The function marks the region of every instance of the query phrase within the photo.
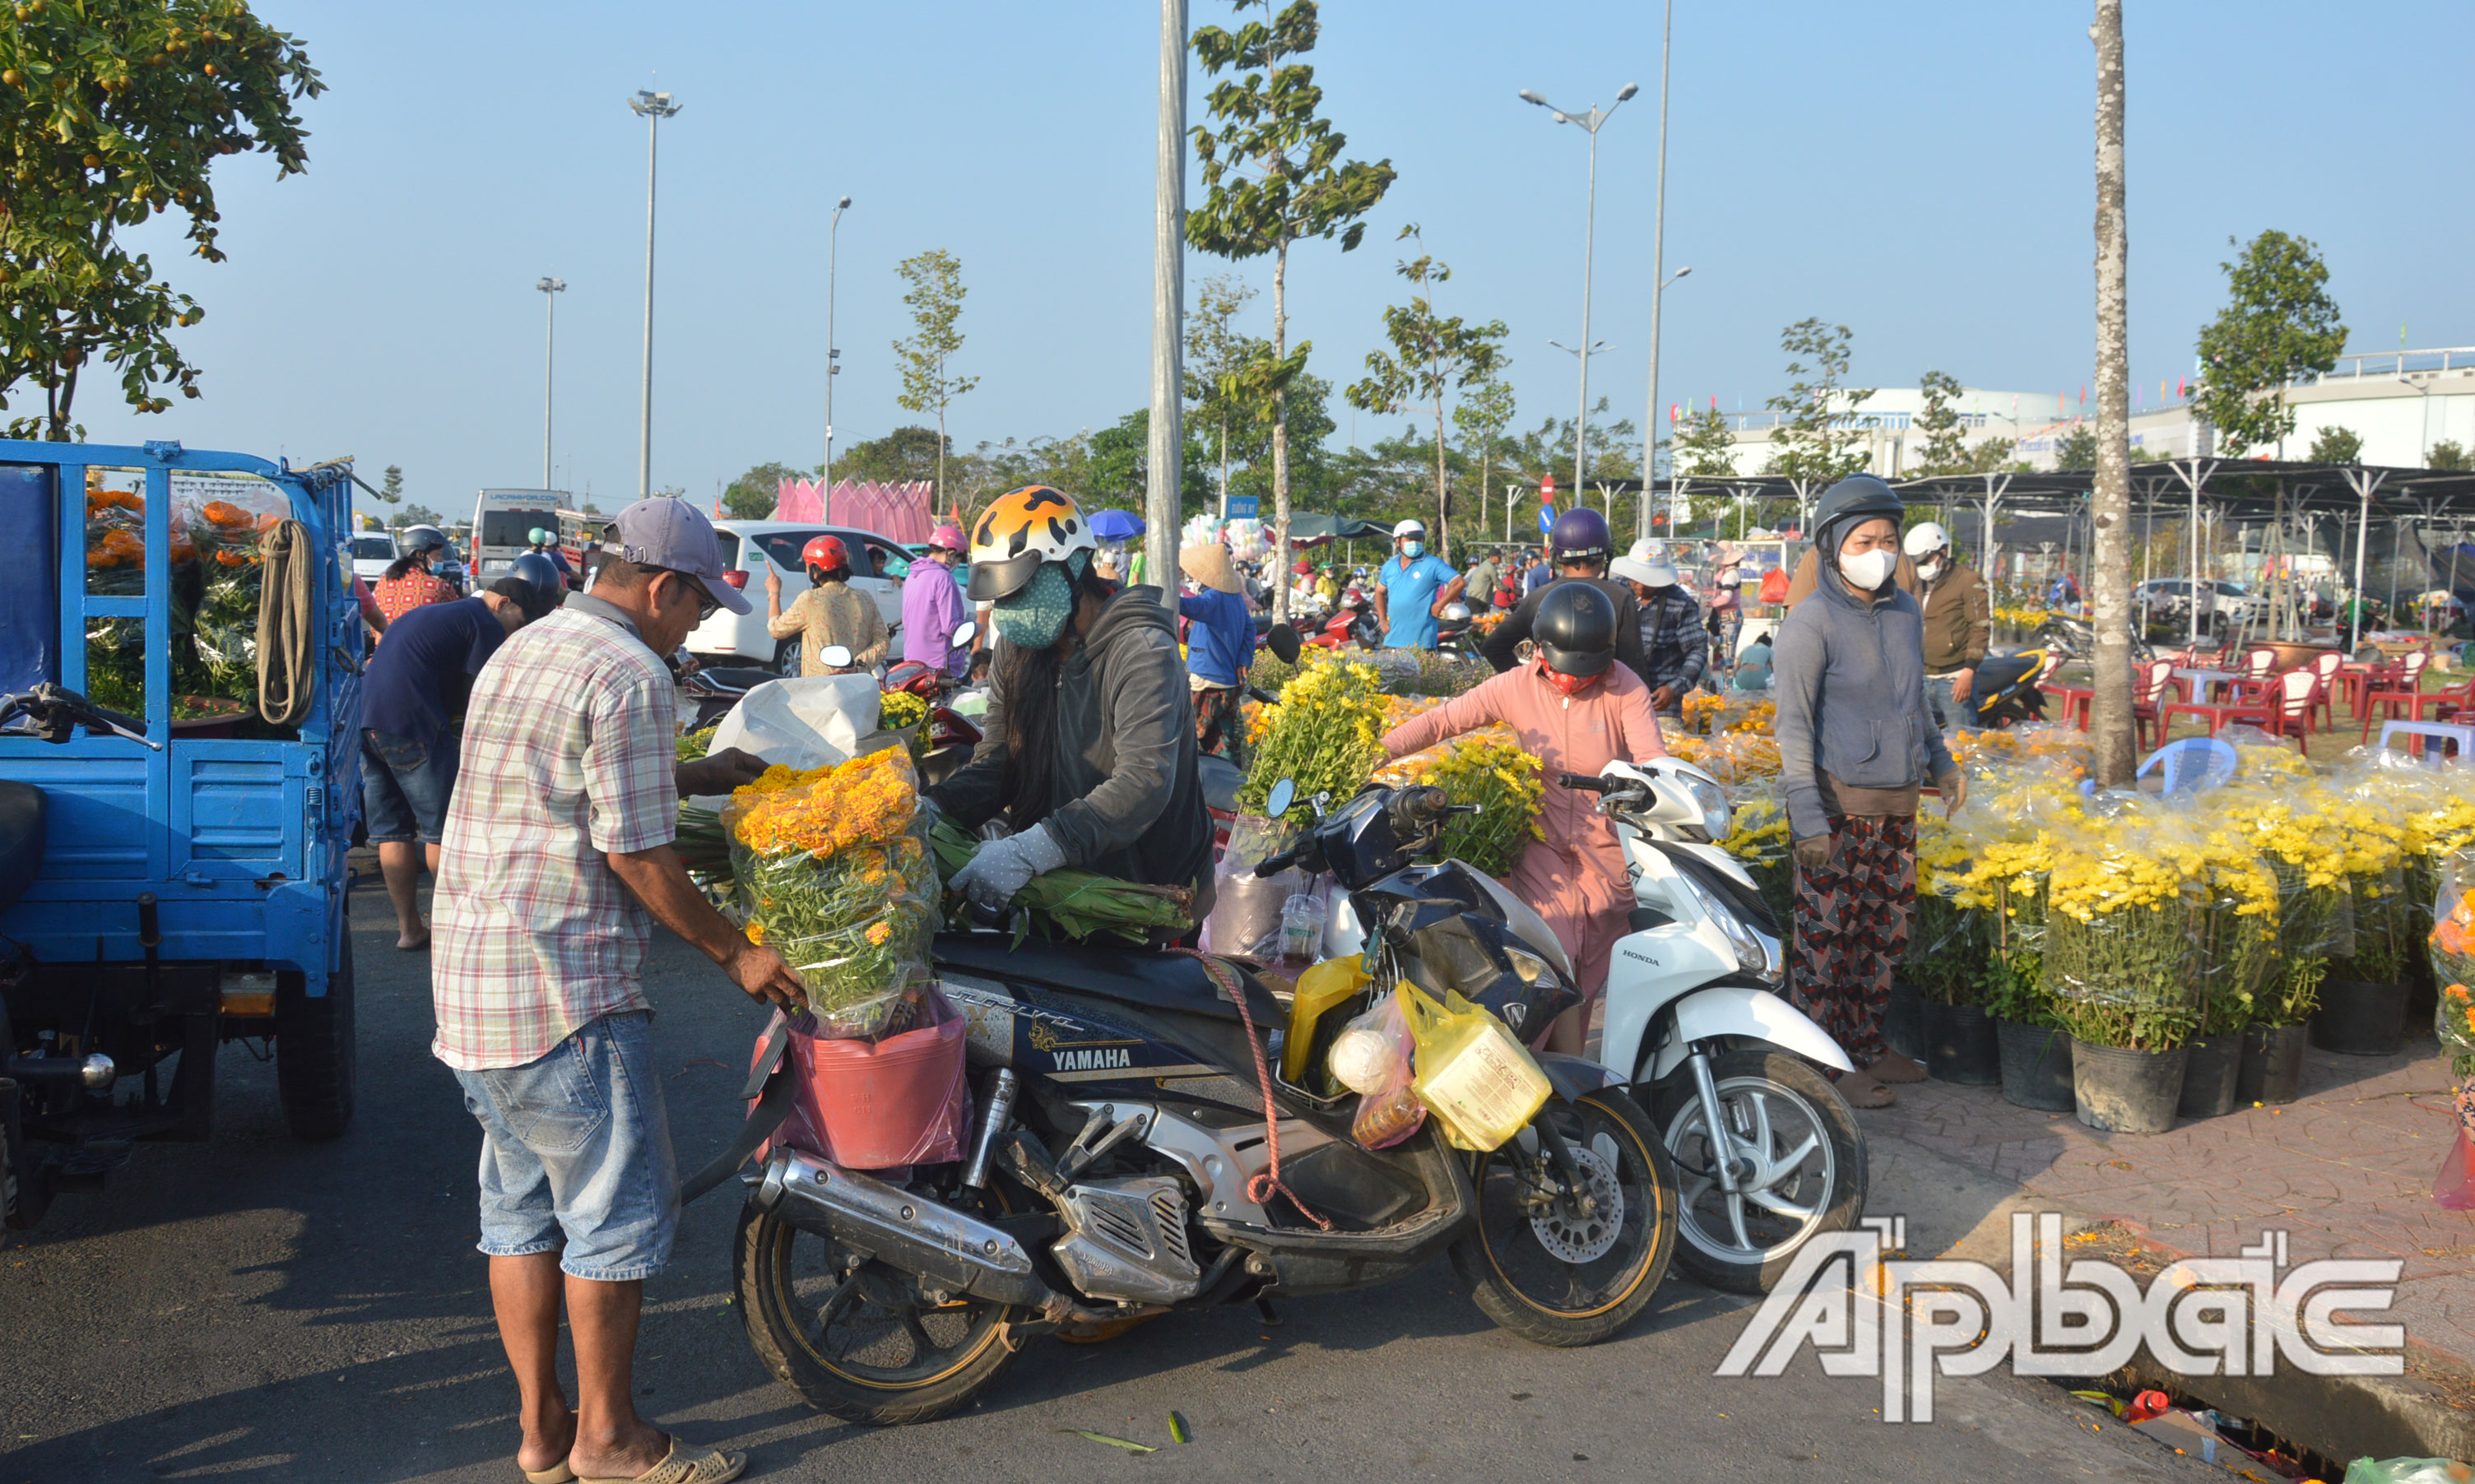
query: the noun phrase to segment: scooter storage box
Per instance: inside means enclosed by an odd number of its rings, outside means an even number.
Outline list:
[[[853,1170],[875,1170],[961,1159],[972,1105],[966,1074],[967,1021],[941,994],[932,987],[922,994],[913,1028],[876,1040],[820,1038],[794,1027],[787,1054],[794,1083],[794,1107],[777,1137]]]

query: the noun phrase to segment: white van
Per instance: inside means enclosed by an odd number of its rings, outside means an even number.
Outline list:
[[[714,666],[771,668],[795,675],[798,672],[798,639],[773,641],[767,627],[766,576],[775,571],[782,576],[782,605],[785,611],[810,586],[799,555],[809,540],[827,533],[841,538],[851,562],[850,586],[872,596],[889,630],[897,630],[901,617],[901,584],[909,570],[911,554],[890,538],[855,529],[810,523],[725,519],[715,522],[725,579],[747,594],[752,602],[752,613],[743,617],[720,610],[689,635],[685,647],[700,661]]]
[[[563,491],[524,489],[484,489],[478,493],[471,536],[468,565],[473,591],[478,591],[507,572],[512,562],[529,548],[529,533],[534,527],[560,530],[559,511],[567,497]]]

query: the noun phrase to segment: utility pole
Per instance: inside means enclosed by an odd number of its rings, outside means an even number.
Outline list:
[[[1637,540],[1652,536],[1650,491],[1654,474],[1654,456],[1659,407],[1658,385],[1660,344],[1660,312],[1666,281],[1663,276],[1663,223],[1673,0],[1666,0],[1662,36],[1661,78],[1654,236],[1654,294],[1651,334],[1647,415],[1645,420],[1642,499],[1637,522]],[[1671,487],[1671,539],[1679,534],[1675,498]],[[1691,271],[1679,270],[1679,279]]]
[[[1549,109],[1554,121],[1581,126],[1589,135],[1588,187],[1586,201],[1583,313],[1580,350],[1575,352],[1580,365],[1580,406],[1577,414],[1574,489],[1577,503],[1587,487],[1585,468],[1588,360],[1599,349],[1590,338],[1595,207],[1596,146],[1600,129],[1623,103],[1638,93],[1637,85],[1628,83],[1618,93],[1613,104],[1604,110],[1595,107],[1581,115],[1558,109],[1536,93],[1526,89],[1518,94],[1524,102]]]
[[[682,108],[670,93],[640,90],[627,104],[632,111],[649,119],[648,213],[643,342],[643,371],[640,414],[640,443],[639,499],[650,497],[649,462],[653,357],[653,325],[658,126],[662,119],[674,115]]]
[[[838,231],[841,215],[851,204],[851,197],[842,196],[832,209],[829,235],[827,384],[825,390],[825,445],[821,475],[829,499],[832,481],[831,467],[835,427],[833,413],[835,379],[839,373],[839,351],[836,347],[835,319],[835,288],[838,261]]]
[[[545,490],[554,488],[552,481],[552,418],[554,377],[554,295],[567,287],[563,280],[545,276],[537,281],[536,288],[545,294],[546,311],[546,334],[543,486]]]
[[[1145,502],[1146,574],[1159,585],[1164,604],[1174,611],[1177,602],[1182,479],[1182,349],[1185,155],[1188,64],[1188,9],[1186,0],[1161,0],[1155,201],[1153,328]],[[1275,576],[1285,591],[1287,574]]]

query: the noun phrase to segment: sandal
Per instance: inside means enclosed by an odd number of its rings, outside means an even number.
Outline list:
[[[1865,1074],[1877,1082],[1885,1084],[1921,1083],[1926,1079],[1926,1069],[1914,1059],[1897,1052],[1887,1052],[1864,1068]]]
[[[1893,1106],[1896,1100],[1892,1091],[1866,1072],[1841,1073],[1834,1081],[1842,1098],[1851,1108],[1876,1109]]]
[[[527,1484],[574,1484],[576,1476],[564,1460],[557,1462],[549,1469],[537,1471],[524,1469],[519,1459],[518,1468]]]
[[[745,1453],[730,1454],[716,1448],[700,1458],[691,1459],[680,1452],[680,1440],[673,1434],[670,1450],[653,1468],[632,1478],[581,1479],[580,1484],[723,1484],[739,1477],[746,1469],[747,1458]]]

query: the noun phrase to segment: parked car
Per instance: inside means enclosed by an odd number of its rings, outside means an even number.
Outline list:
[[[381,578],[385,571],[399,556],[400,552],[395,537],[387,532],[359,532],[350,538],[351,560],[353,573],[374,587]]]
[[[2229,627],[2259,627],[2269,621],[2269,599],[2239,582],[2204,579],[2201,585],[2201,615],[2204,627],[2219,630]],[[2152,620],[2171,615],[2188,623],[2193,585],[2188,578],[2158,578],[2138,585],[2134,592],[2134,608],[2144,609]]]
[[[767,666],[796,674],[798,665],[797,639],[776,642],[768,632],[764,594],[768,572],[781,572],[785,611],[809,585],[799,554],[810,540],[824,533],[840,536],[852,559],[851,586],[872,596],[889,630],[898,628],[901,616],[901,581],[908,573],[911,557],[899,543],[874,533],[810,523],[724,520],[715,523],[726,579],[751,595],[754,610],[745,618],[721,610],[691,633],[685,647],[701,662],[727,667]]]

